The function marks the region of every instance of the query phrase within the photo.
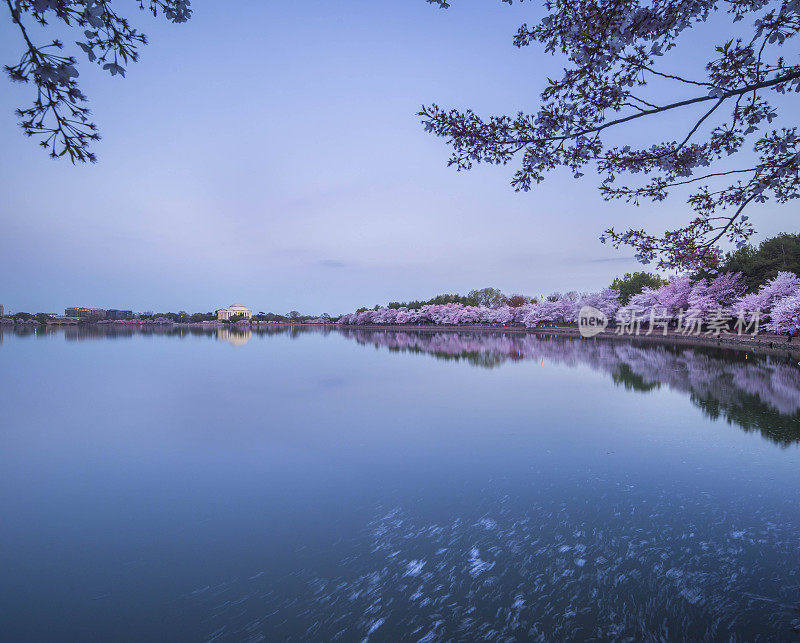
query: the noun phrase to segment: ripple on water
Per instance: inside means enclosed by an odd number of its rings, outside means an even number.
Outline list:
[[[209,616],[209,639],[255,639],[291,635],[338,640],[403,637],[423,642],[449,637],[481,640],[558,639],[744,638],[749,640],[788,638],[798,633],[800,527],[765,511],[743,517],[715,507],[702,493],[693,502],[681,497],[686,510],[679,519],[670,509],[677,501],[667,494],[648,502],[649,514],[644,521],[629,510],[640,502],[628,493],[613,509],[571,511],[569,504],[529,506],[520,511],[498,498],[496,514],[473,519],[459,515],[439,523],[427,523],[400,507],[380,514],[365,528],[363,535],[341,545],[339,574],[326,578],[308,567],[290,579],[275,579],[257,572],[248,579],[194,590],[182,598],[185,608],[202,608]],[[703,516],[702,522],[685,524],[688,515]]]

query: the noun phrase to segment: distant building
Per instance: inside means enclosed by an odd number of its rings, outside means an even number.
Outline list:
[[[230,320],[231,318],[242,319],[252,319],[252,311],[246,307],[240,304],[235,304],[227,308],[219,309],[216,312],[218,320]]]
[[[111,320],[119,320],[132,319],[134,315],[133,311],[127,310],[108,309],[106,312],[105,318]]]
[[[4,315],[4,306],[0,304],[0,317],[3,317]]]
[[[102,309],[77,307],[65,309],[65,317],[75,317],[80,319],[97,320],[106,318],[106,310]]]

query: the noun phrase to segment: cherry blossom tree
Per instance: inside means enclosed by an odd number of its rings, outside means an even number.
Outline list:
[[[661,314],[660,290],[645,288],[642,292],[632,296],[626,308],[637,311],[641,315],[649,315],[652,313],[657,315]]]
[[[581,305],[581,299],[575,291],[562,294],[555,293],[542,301],[529,304],[524,308],[525,312],[519,321],[530,327],[543,323],[575,323]]]
[[[729,310],[731,306],[744,292],[744,280],[741,273],[723,273],[710,280],[702,279],[694,284],[689,295],[688,302],[689,308],[698,311],[701,317],[706,318],[715,311]]]
[[[479,307],[480,315],[480,319],[481,323],[491,324],[496,322],[496,310],[493,308],[489,308],[482,306]]]
[[[785,272],[779,272],[777,276],[767,282],[759,291],[765,297],[765,306],[769,307],[777,300],[800,293],[800,277],[794,273],[783,271]]]
[[[689,307],[689,298],[692,287],[692,283],[689,276],[680,276],[674,278],[658,289],[658,306],[665,311],[666,315],[672,318],[676,318],[681,312]]]
[[[790,331],[794,331],[800,328],[800,293],[798,293],[779,300],[774,306],[771,311],[771,320],[764,326],[768,330],[780,333]]]
[[[549,53],[564,55],[569,62],[561,78],[547,80],[537,112],[483,117],[470,110],[447,109],[432,103],[419,112],[426,130],[445,139],[452,149],[450,164],[463,171],[478,163],[519,164],[511,184],[518,190],[528,190],[558,166],[568,168],[578,179],[591,167],[601,176],[600,190],[605,199],[620,199],[637,205],[643,201],[662,201],[674,190],[685,190],[695,217],[682,227],[656,236],[642,229],[606,230],[600,241],[634,247],[642,264],[658,259],[660,266],[691,268],[717,265],[719,258],[718,242],[726,239],[740,246],[755,232],[745,209],[771,199],[780,204],[800,197],[800,140],[793,122],[777,128],[770,125],[779,115],[775,99],[782,95],[800,91],[800,66],[795,55],[783,57],[780,46],[791,42],[800,29],[799,0],[623,0],[545,0],[546,15],[538,24],[520,26],[513,43],[519,48],[539,43]],[[712,56],[700,60],[696,68],[677,74],[665,65],[686,30],[708,20],[731,23],[727,33],[742,33],[717,44]],[[657,132],[660,118],[669,112],[685,124],[680,132],[641,148],[624,142],[628,126],[644,122]],[[617,183],[617,178],[649,174],[649,182]],[[446,8],[451,0],[427,0]],[[730,157],[741,160],[735,167],[725,160]]]
[[[642,292],[632,296],[624,311],[623,316],[630,321],[634,313],[642,322],[656,318],[661,322],[677,319],[682,312],[689,308],[689,299],[693,290],[693,286],[689,276],[674,277],[672,280],[658,288],[645,288]],[[702,311],[706,312],[717,309],[716,301],[710,299],[701,301],[701,295],[705,294],[709,287],[707,283],[695,291],[697,301],[703,306]]]
[[[731,313],[737,315],[741,312],[751,312],[760,311],[762,319],[767,319],[776,303],[786,298],[800,293],[800,277],[790,272],[780,272],[777,276],[765,284],[755,293],[749,293],[737,299],[731,306]]]
[[[88,100],[78,86],[78,58],[63,51],[64,43],[57,38],[46,44],[36,44],[30,28],[33,23],[44,28],[55,22],[60,33],[69,28],[77,30],[80,40],[75,43],[89,60],[99,65],[113,76],[125,76],[127,64],[138,60],[139,47],[147,43],[147,38],[111,7],[113,0],[5,0],[12,22],[17,26],[24,50],[18,63],[4,67],[12,81],[34,84],[36,93],[32,106],[16,110],[26,136],[39,138],[39,144],[54,158],[68,156],[72,162],[96,161],[96,155],[89,150],[90,143],[99,139],[96,125],[89,120],[89,109],[83,104]],[[160,13],[173,23],[186,22],[191,16],[190,0],[137,0],[140,9],[146,9],[155,16]]]
[[[616,290],[609,287],[598,292],[583,295],[578,303],[578,310],[584,306],[591,306],[599,310],[605,314],[607,318],[613,319],[617,311],[620,307],[620,293]]]
[[[508,306],[503,306],[494,310],[494,323],[507,324],[513,321],[514,314],[513,309]]]
[[[574,323],[577,319],[579,308],[579,295],[574,290],[566,293],[557,301],[558,321],[565,323]]]
[[[375,312],[374,318],[375,323],[386,324],[395,324],[397,316],[397,309],[387,308],[382,308]]]
[[[357,314],[356,317],[356,324],[362,325],[374,323],[375,316],[373,311],[364,311]]]
[[[545,300],[533,305],[523,320],[526,326],[530,327],[534,327],[542,323],[554,322],[556,318],[556,301]]]
[[[722,273],[710,279],[703,279],[693,282],[688,275],[675,277],[659,288],[647,288],[632,297],[627,306],[620,308],[620,293],[611,287],[597,292],[580,295],[573,291],[562,294],[555,293],[540,301],[533,301],[517,307],[502,305],[493,307],[465,305],[461,303],[427,304],[415,310],[406,307],[392,308],[385,307],[342,315],[337,322],[341,325],[381,325],[430,324],[442,326],[509,324],[519,324],[531,328],[543,323],[574,324],[582,306],[591,306],[601,311],[611,320],[616,318],[629,319],[634,312],[637,318],[646,323],[652,314],[661,322],[678,319],[688,308],[696,311],[699,319],[707,322],[715,316],[724,313],[735,317],[742,313],[750,314],[760,310],[763,320],[771,319],[774,323],[766,328],[787,329],[793,322],[794,301],[800,294],[800,277],[788,272],[782,272],[761,287],[757,293],[744,294],[744,280],[741,273]]]
[[[752,314],[757,310],[761,316],[759,320],[766,320],[768,310],[765,305],[766,301],[765,297],[759,292],[756,293],[750,293],[746,294],[734,301],[729,311],[730,315],[745,317],[748,313]]]

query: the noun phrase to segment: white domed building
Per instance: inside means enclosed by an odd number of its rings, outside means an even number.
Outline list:
[[[219,309],[216,312],[218,320],[230,320],[231,318],[240,319],[246,319],[248,320],[252,318],[252,311],[243,305],[241,304],[234,304],[227,308]]]

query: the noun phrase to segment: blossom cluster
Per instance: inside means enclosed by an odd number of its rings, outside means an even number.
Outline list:
[[[711,325],[734,318],[763,323],[766,329],[775,332],[785,332],[800,327],[800,278],[791,272],[780,272],[754,293],[746,293],[742,273],[723,273],[711,279],[701,279],[694,282],[687,276],[677,277],[658,289],[647,288],[630,299],[627,309],[638,313],[640,319],[656,317],[680,323],[684,328],[690,316],[693,323]],[[728,326],[725,322],[719,330]]]
[[[658,289],[646,288],[622,307],[618,291],[608,288],[598,292],[580,295],[575,292],[553,295],[545,299],[513,307],[504,304],[494,307],[464,305],[459,303],[423,306],[417,309],[387,307],[342,315],[338,322],[343,325],[387,325],[426,324],[451,326],[464,325],[502,325],[513,324],[535,327],[544,324],[576,324],[580,310],[588,305],[602,312],[608,319],[627,324],[634,317],[642,324],[656,318],[666,325],[673,323],[681,324],[690,316],[694,323],[707,325],[721,322],[723,314],[727,318],[756,318],[768,331],[785,332],[800,326],[800,278],[789,272],[781,272],[755,292],[746,294],[742,273],[726,273],[693,281],[689,276],[677,276]]]
[[[530,327],[545,323],[574,323],[582,306],[589,305],[596,307],[611,318],[619,307],[619,294],[610,288],[599,292],[581,296],[573,292],[551,297],[545,301],[528,303],[515,307],[504,305],[493,307],[464,305],[459,303],[451,303],[439,305],[425,305],[418,309],[398,308],[383,308],[344,315],[340,319],[338,323],[348,325],[388,324],[433,324],[437,325],[520,324]]]

